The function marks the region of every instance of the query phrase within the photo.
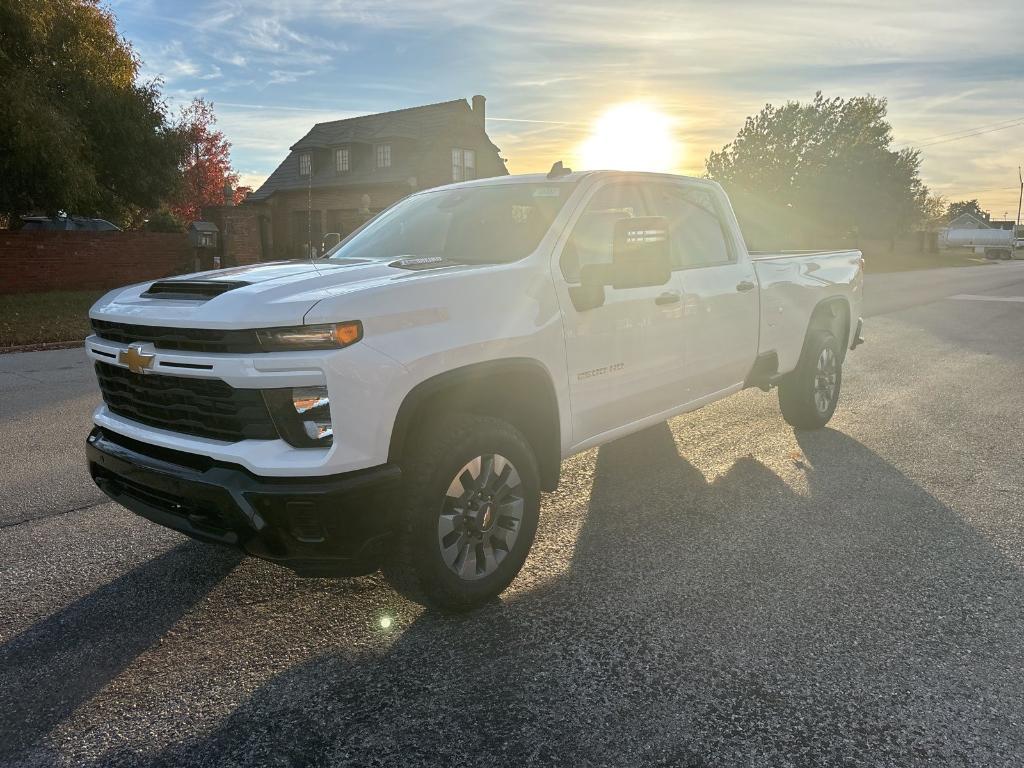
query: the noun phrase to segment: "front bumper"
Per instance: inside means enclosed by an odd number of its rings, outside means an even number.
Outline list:
[[[112,499],[145,518],[198,539],[240,548],[248,554],[283,565],[305,576],[359,575],[377,569],[393,529],[391,500],[401,473],[397,466],[387,465],[337,475],[300,478],[259,477],[240,467],[201,456],[145,444],[97,426],[87,438],[87,454],[90,473],[97,485]]]

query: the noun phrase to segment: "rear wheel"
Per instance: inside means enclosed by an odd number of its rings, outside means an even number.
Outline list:
[[[386,571],[395,587],[412,597],[448,610],[467,610],[495,597],[509,585],[523,565],[535,535],[539,514],[539,477],[535,458],[525,438],[512,426],[495,418],[455,413],[436,422],[421,433],[406,464],[398,552]]]
[[[800,362],[795,370],[783,378],[779,385],[779,401],[783,417],[792,426],[805,429],[818,429],[828,423],[835,411],[841,389],[842,373],[839,343],[833,334],[825,330],[813,330],[807,339]]]

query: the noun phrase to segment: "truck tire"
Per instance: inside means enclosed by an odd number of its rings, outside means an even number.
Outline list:
[[[408,460],[404,463],[396,553],[383,571],[396,590],[416,600],[449,611],[467,611],[501,594],[518,574],[532,545],[539,518],[540,488],[537,461],[525,437],[510,424],[495,418],[466,414],[450,414],[431,423],[415,437]]]
[[[803,429],[817,429],[826,425],[835,411],[840,394],[842,379],[841,349],[838,341],[832,333],[826,330],[819,329],[810,331],[797,368],[782,379],[778,388],[779,401],[783,417],[792,426]]]

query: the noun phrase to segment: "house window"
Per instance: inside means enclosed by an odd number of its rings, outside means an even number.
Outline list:
[[[375,149],[376,151],[376,168],[387,168],[391,167],[391,144],[378,144]]]
[[[336,172],[346,172],[350,170],[350,166],[349,149],[347,148],[335,149],[335,156]]]
[[[475,179],[475,151],[456,148],[452,150],[452,181],[458,181]]]
[[[311,174],[311,154],[307,153],[299,154],[299,174],[303,176],[307,176]]]

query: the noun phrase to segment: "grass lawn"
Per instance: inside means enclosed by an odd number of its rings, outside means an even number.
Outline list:
[[[978,266],[992,263],[992,262],[967,250],[946,250],[935,253],[922,253],[914,249],[901,248],[899,246],[892,252],[881,250],[865,250],[865,272],[873,273],[897,272],[944,267]]]
[[[8,295],[0,295],[0,350],[6,347],[51,342],[82,341],[89,333],[88,309],[105,291],[90,290]]]

